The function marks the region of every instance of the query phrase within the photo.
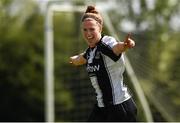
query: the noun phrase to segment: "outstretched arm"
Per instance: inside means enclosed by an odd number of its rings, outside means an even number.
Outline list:
[[[117,55],[121,54],[123,52],[127,49],[129,48],[133,48],[135,45],[134,39],[133,41],[131,38],[131,34],[128,34],[126,37],[125,41],[123,42],[119,42],[112,48],[114,53]]]
[[[69,63],[75,65],[75,66],[84,65],[86,63],[86,59],[84,58],[82,52],[81,54],[70,57],[70,59]]]

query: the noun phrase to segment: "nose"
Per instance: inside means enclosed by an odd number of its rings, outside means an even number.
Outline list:
[[[87,30],[87,36],[90,36],[91,34],[90,30]]]

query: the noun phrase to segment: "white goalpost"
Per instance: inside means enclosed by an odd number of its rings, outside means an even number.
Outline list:
[[[76,7],[69,5],[57,4],[57,2],[53,3],[53,1],[49,1],[47,4],[45,11],[45,26],[44,30],[45,36],[45,117],[47,122],[54,122],[55,118],[54,112],[54,53],[53,44],[54,40],[53,35],[53,14],[55,11],[64,12],[72,12],[76,11],[80,12],[84,10],[83,7]]]

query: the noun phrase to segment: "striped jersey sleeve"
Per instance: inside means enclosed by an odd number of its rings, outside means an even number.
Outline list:
[[[121,56],[121,54],[117,56],[113,51],[112,48],[118,43],[115,38],[114,38],[110,36],[104,36],[101,41],[99,45],[102,53],[105,55],[106,55],[112,59],[113,61],[117,61]]]

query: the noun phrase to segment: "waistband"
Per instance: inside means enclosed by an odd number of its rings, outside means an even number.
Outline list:
[[[132,97],[128,99],[123,102],[118,104],[114,104],[111,102],[106,103],[104,107],[99,107],[98,104],[95,104],[97,107],[102,109],[110,107],[115,107],[121,105],[123,105],[131,101],[133,101]]]

